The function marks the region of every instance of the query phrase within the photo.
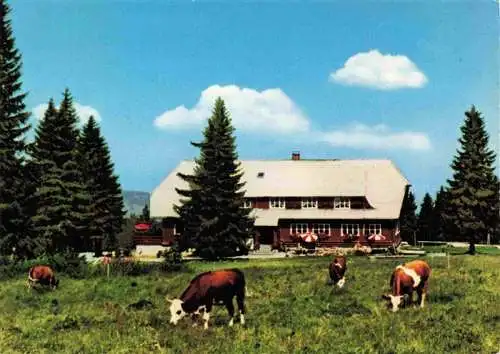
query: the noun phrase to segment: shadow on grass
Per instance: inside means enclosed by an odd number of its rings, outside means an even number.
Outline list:
[[[327,316],[331,315],[338,316],[350,317],[354,315],[369,315],[372,313],[371,309],[365,306],[359,301],[356,299],[353,299],[342,302],[342,305],[328,306],[321,310],[322,314]]]
[[[96,321],[84,316],[79,316],[67,315],[61,320],[57,321],[53,327],[53,331],[77,330],[84,328],[88,328],[97,323]]]
[[[429,301],[433,303],[436,303],[445,304],[459,300],[464,297],[464,293],[458,292],[452,292],[450,293],[446,293],[442,294],[442,293],[435,294],[431,294],[429,297]]]

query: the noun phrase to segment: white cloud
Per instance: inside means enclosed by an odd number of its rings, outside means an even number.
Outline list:
[[[407,56],[401,55],[382,54],[377,50],[371,50],[367,52],[358,53],[348,58],[343,67],[330,74],[329,79],[332,81],[347,85],[356,86],[362,86],[385,90],[389,90],[405,88],[422,88],[428,81],[425,75],[419,69]]]
[[[187,108],[183,105],[167,111],[154,119],[154,125],[161,129],[176,129],[184,127],[193,127],[200,128],[211,114],[216,98],[220,96],[224,99],[235,126],[239,129],[256,133],[274,133],[286,138],[293,138],[299,142],[312,143],[325,142],[333,146],[360,149],[389,150],[393,149],[416,150],[422,151],[431,149],[431,142],[425,133],[408,131],[392,132],[389,127],[381,124],[370,127],[363,124],[353,124],[345,129],[330,131],[321,131],[312,129],[310,120],[286,94],[280,89],[268,89],[260,92],[249,88],[242,88],[233,85],[227,86],[212,85],[202,92],[198,101],[192,108]]]
[[[94,116],[96,121],[101,121],[101,117],[98,111],[94,108],[90,106],[81,105],[80,103],[75,102],[74,107],[79,119],[79,124],[85,124],[88,120],[90,116]],[[37,120],[42,120],[44,115],[49,105],[45,103],[39,105],[32,109],[32,113]]]
[[[387,150],[401,149],[410,150],[428,150],[432,147],[430,141],[426,134],[419,132],[406,131],[398,132],[394,132],[384,125],[376,125],[372,127],[362,124],[356,124],[344,130],[338,130],[322,133],[318,133],[317,139],[337,147],[344,147],[362,149]]]
[[[74,106],[78,116],[79,116],[80,120],[82,123],[86,123],[90,116],[93,116],[95,120],[99,122],[101,121],[101,117],[98,111],[94,108],[90,106],[80,105],[82,104],[76,103],[75,102]]]
[[[44,119],[43,118],[44,114],[48,107],[48,104],[40,104],[31,110],[34,117],[38,120]]]
[[[279,88],[268,89],[260,91],[248,88],[241,88],[235,85],[222,86],[218,85],[213,85],[204,90],[201,94],[197,103],[191,108],[187,108],[183,105],[163,113],[154,120],[154,125],[159,128],[166,129],[201,125],[211,114],[215,100],[219,96],[223,99],[230,114],[235,127],[243,131],[285,133],[301,132],[309,130],[309,121],[296,104]]]

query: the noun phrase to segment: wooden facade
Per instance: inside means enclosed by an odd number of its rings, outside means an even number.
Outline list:
[[[353,160],[323,159],[301,160],[300,152],[294,151],[290,160],[255,160],[241,161],[246,181],[245,189],[248,197],[242,207],[254,209],[256,217],[254,243],[258,248],[260,244],[269,244],[276,248],[297,243],[299,235],[312,231],[320,237],[316,245],[330,247],[359,243],[383,247],[394,246],[400,243],[399,222],[403,197],[408,191],[410,183],[390,160]],[[178,177],[178,172],[194,171],[195,165],[194,161],[182,161],[154,191],[151,196],[151,216],[163,218],[161,242],[158,238],[154,241],[164,245],[171,245],[176,235],[182,233],[182,227],[172,211],[179,196],[174,190],[182,182]],[[383,239],[374,241],[367,238],[373,235],[382,235]],[[346,192],[354,194],[347,197]],[[301,224],[298,231],[296,224]]]
[[[270,201],[275,198],[265,197],[259,197],[257,198],[246,198],[247,203],[251,208],[260,209],[270,209]],[[361,209],[372,209],[365,197],[354,196],[356,197],[337,197],[340,198],[348,199],[350,203],[350,209],[360,210]],[[317,209],[334,209],[335,197],[314,197],[318,204]],[[302,197],[287,197],[285,198],[279,198],[285,201],[285,209],[302,209]]]
[[[267,244],[275,248],[279,248],[296,245],[300,240],[298,233],[313,232],[319,236],[317,245],[321,247],[335,247],[352,244],[359,242],[374,247],[386,247],[399,244],[401,240],[397,232],[398,220],[387,220],[349,219],[343,220],[335,219],[331,220],[319,219],[292,219],[280,218],[277,225],[255,226],[254,244],[258,250],[260,244]],[[312,209],[333,209],[338,208],[355,210],[372,209],[365,197],[344,197],[340,199],[332,197],[311,198],[316,201],[318,206]],[[162,235],[148,238],[135,237],[143,244],[152,244],[168,246],[172,244],[176,234],[182,232],[182,226],[176,218],[165,218],[162,222]],[[257,209],[270,209],[273,198],[265,197],[247,199],[246,207]],[[285,209],[302,209],[302,198],[298,197],[280,198],[285,201]],[[368,237],[373,234],[380,234],[385,238],[382,240],[369,240]],[[342,201],[349,205],[338,205]]]
[[[396,234],[397,226],[397,221],[393,220],[318,220],[296,220],[281,220],[278,229],[278,240],[281,245],[293,246],[300,242],[300,233],[308,232],[312,232],[318,235],[318,246],[331,247],[337,247],[343,245],[352,245],[358,242],[364,245],[369,245],[373,247],[386,247],[400,243],[400,236]],[[373,240],[367,239],[373,234],[381,235],[385,238],[382,240]]]

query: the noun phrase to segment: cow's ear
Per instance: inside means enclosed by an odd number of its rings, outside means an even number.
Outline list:
[[[171,297],[167,296],[165,297],[167,298],[165,298],[167,302],[172,303],[173,301],[174,300],[169,298]]]
[[[388,300],[390,299],[390,296],[386,294],[383,294],[381,297],[383,298],[381,299]]]

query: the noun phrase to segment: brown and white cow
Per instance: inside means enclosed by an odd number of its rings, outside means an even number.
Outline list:
[[[30,268],[28,275],[28,280],[27,284],[28,288],[32,288],[35,283],[39,283],[43,285],[48,285],[54,290],[56,289],[60,281],[56,279],[55,274],[53,270],[50,266],[41,265],[37,265]]]
[[[392,294],[388,294],[381,296],[389,302],[388,306],[393,310],[391,311],[396,312],[401,304],[405,305],[404,297],[408,295],[408,304],[412,303],[413,292],[416,291],[418,295],[419,307],[424,308],[424,303],[428,288],[428,282],[431,272],[430,266],[424,260],[415,260],[402,265],[397,266],[394,270],[391,277],[390,284],[392,290]]]
[[[236,296],[240,317],[241,324],[245,323],[244,315],[245,311],[244,301],[245,299],[245,278],[243,272],[238,269],[229,269],[225,270],[210,271],[200,274],[192,280],[179,299],[167,299],[170,304],[170,312],[171,314],[170,323],[176,325],[178,321],[190,313],[193,318],[203,310],[204,329],[207,329],[211,311],[213,305],[221,303],[225,305],[229,313],[230,317],[229,326],[233,326],[234,318],[234,312],[233,297]]]
[[[329,274],[332,285],[336,285],[340,288],[344,287],[345,281],[345,273],[347,268],[347,264],[345,256],[336,256],[329,265]]]

